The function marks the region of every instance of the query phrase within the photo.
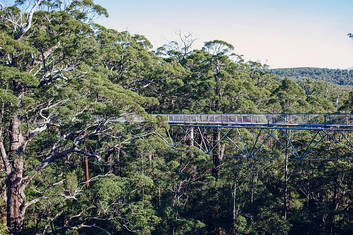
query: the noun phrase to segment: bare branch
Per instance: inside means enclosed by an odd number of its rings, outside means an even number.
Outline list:
[[[37,0],[35,4],[32,8],[28,15],[27,22],[25,27],[21,27],[18,33],[16,34],[15,39],[17,40],[21,38],[31,27],[32,25],[32,21],[33,15],[36,10],[42,1],[43,0]]]
[[[74,199],[72,200],[77,200],[77,197],[76,196],[80,194],[82,191],[83,190],[80,190],[76,189],[74,193],[74,194],[67,195],[63,193],[59,194],[59,196],[63,197],[65,200],[69,200]]]
[[[18,20],[16,22],[16,19],[12,15],[8,13],[9,14],[5,16],[4,19],[9,22],[14,26],[14,29],[17,29],[17,27],[20,27],[20,23],[19,25]],[[5,25],[5,26],[9,28],[9,26]]]
[[[34,138],[38,135],[46,130],[50,124],[50,117],[45,117],[42,112],[49,109],[59,105],[67,101],[68,100],[63,100],[59,102],[51,105],[50,106],[51,100],[49,103],[47,107],[40,109],[38,113],[39,113],[40,117],[44,120],[43,122],[39,123],[38,127],[32,130],[29,130],[27,135],[25,139],[25,141],[23,145],[23,149],[25,149],[27,144]]]
[[[11,171],[11,165],[8,158],[5,148],[1,139],[0,146],[0,150],[2,159],[5,169],[6,174],[9,175],[10,175]]]
[[[189,54],[191,54],[190,53],[193,43],[197,40],[192,38],[192,33],[182,34],[180,31],[179,33],[179,39],[182,45],[182,49],[181,47],[180,49],[183,55],[183,59],[184,58]]]
[[[6,174],[9,175],[10,175],[11,171],[11,165],[6,151],[5,147],[3,143],[3,134],[2,121],[4,113],[4,104],[2,104],[2,108],[0,118],[0,150],[1,156],[5,169]]]
[[[56,70],[58,71],[50,72],[48,70],[47,74],[45,74],[43,79],[42,79],[37,87],[37,88],[41,88],[41,87],[54,81],[58,79],[62,79],[67,80],[67,78],[61,73],[65,72],[69,72],[75,69],[74,68],[74,67],[75,66],[63,69]]]
[[[5,9],[5,8],[4,4],[0,2],[0,5],[1,9]]]
[[[96,228],[104,232],[109,235],[111,235],[111,233],[110,233],[106,230],[94,224],[92,225],[80,224],[82,225],[75,226],[70,228],[76,230],[83,228]]]
[[[60,152],[54,152],[50,154],[49,155],[45,160],[43,160],[39,166],[35,167],[35,171],[39,172],[40,171],[45,168],[48,164],[56,160],[66,156],[74,151],[76,147],[77,146],[73,145],[72,146]]]
[[[101,178],[109,177],[110,176],[114,176],[114,174],[110,172],[106,173],[108,174],[98,175],[90,178],[88,182],[90,183],[96,181]],[[87,181],[82,181],[84,182],[80,182],[79,185],[82,185],[86,184]]]
[[[47,105],[49,106],[40,109],[38,113],[39,113],[40,117],[44,120],[46,121],[42,124],[49,124],[50,120],[50,118],[43,115],[43,111],[45,111],[60,105],[68,101],[69,99],[62,100],[54,104],[51,104],[53,100],[52,98],[51,101],[50,99]]]
[[[42,58],[38,58],[34,61],[33,65],[34,63],[35,66],[43,63],[43,59],[45,60],[50,56],[51,56],[54,51],[55,53],[55,51],[61,44],[62,43],[58,42],[59,43],[47,49],[46,51],[42,52]],[[49,19],[48,20],[49,22]]]
[[[48,122],[47,122],[42,125],[33,130],[32,129],[29,133],[29,136],[27,138],[28,141],[32,140],[33,138],[47,129],[47,126]]]
[[[42,235],[46,234],[46,231],[52,222],[58,218],[64,211],[63,209],[62,211],[58,212],[54,217],[50,217],[48,218],[48,222],[44,227],[42,234]]]
[[[39,197],[30,201],[26,202],[24,206],[24,210],[27,210],[25,209],[32,205],[36,203],[45,198],[48,198],[45,196],[41,196],[43,197]]]
[[[34,188],[33,191],[39,194],[44,195],[42,194],[46,193],[52,188],[58,185],[63,184],[65,180],[61,180],[48,186],[42,191],[40,191]],[[61,176],[62,176],[62,174],[58,175]]]
[[[100,230],[109,235],[111,235],[111,233],[104,229],[100,227],[95,224],[89,225],[84,222],[75,226],[69,226],[68,224],[72,219],[81,217],[81,216],[83,212],[80,212],[80,213],[71,217],[70,218],[69,220],[65,222],[64,226],[60,228],[57,228],[56,231],[63,231],[69,229],[75,230],[79,230],[83,228],[95,228]],[[94,219],[93,217],[92,219]]]
[[[75,142],[72,146],[62,151],[58,152],[57,153],[55,149],[52,149],[51,153],[47,156],[47,158],[43,160],[39,166],[35,167],[35,171],[39,172],[40,171],[45,168],[48,164],[56,160],[66,156],[71,153],[77,152],[75,153],[80,153],[88,157],[92,157],[98,159],[98,161],[101,161],[101,157],[98,155],[93,153],[89,153],[85,151],[82,149],[77,149],[77,147],[76,147],[79,142]]]
[[[115,148],[118,148],[125,144],[129,143],[132,140],[138,138],[143,138],[147,136],[153,134],[151,133],[143,134],[132,137],[127,139],[112,147],[111,146],[100,151],[95,152],[91,153],[83,149],[79,149],[77,146],[82,143],[87,139],[94,136],[104,135],[114,139],[119,139],[120,137],[109,134],[102,130],[105,126],[106,128],[109,123],[120,122],[114,118],[110,118],[106,119],[100,120],[80,131],[74,139],[72,144],[64,150],[58,150],[60,145],[61,141],[67,138],[71,134],[67,134],[59,138],[59,139],[51,148],[45,159],[34,169],[37,173],[43,169],[50,163],[56,160],[64,157],[72,153],[79,153],[91,158],[96,158],[101,163],[101,154],[111,150]],[[86,134],[86,131],[93,126],[96,126],[94,131]]]
[[[82,149],[75,149],[74,152],[80,153],[88,157],[95,158],[98,160],[99,163],[101,161],[101,157],[98,155],[93,153],[89,153],[85,151]]]
[[[70,216],[69,220],[65,222],[65,225],[67,225],[67,222],[71,221],[72,219],[79,218],[82,216],[83,212],[82,210],[81,212],[75,215],[71,216]]]

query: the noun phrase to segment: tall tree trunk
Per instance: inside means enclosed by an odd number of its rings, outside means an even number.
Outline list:
[[[222,162],[224,156],[225,148],[225,144],[222,145],[220,142],[221,140],[221,133],[219,128],[218,128],[214,130],[213,135],[213,146],[217,146],[215,147],[214,147],[212,155],[213,155],[213,160],[214,166],[213,173],[217,180],[219,174],[220,166]]]
[[[190,140],[189,144],[190,146],[194,146],[194,127],[191,127],[190,131],[190,135],[189,135],[190,137],[189,142]],[[194,157],[194,155],[193,151],[190,151],[189,155],[191,156],[189,157]]]
[[[216,177],[216,181],[218,179],[219,171],[220,164],[223,158],[224,150],[225,146],[222,147],[220,142],[221,138],[221,133],[219,128],[216,128],[213,133],[213,146],[217,145],[213,152],[213,156],[214,168],[213,172],[215,177]],[[217,112],[221,111],[221,107],[220,100],[222,96],[221,92],[221,88],[219,74],[220,70],[219,66],[219,62],[217,60],[216,69],[216,73],[214,77],[216,82],[215,91],[217,98],[215,102],[215,111]]]
[[[3,123],[4,109],[5,106],[3,102],[1,106],[0,119],[0,155],[2,160],[0,164],[1,169],[0,170],[7,173],[8,174],[9,163],[8,162],[6,151],[3,141]],[[7,198],[7,194],[6,179],[2,179],[0,183],[1,188],[0,191],[1,202],[0,209],[0,214],[1,216],[0,221],[5,227],[7,224],[7,211],[6,206]]]
[[[6,205],[7,197],[7,193],[6,191],[7,187],[1,183],[3,187],[0,191],[0,195],[2,204],[0,206],[1,206],[0,209],[0,216],[1,214],[0,223],[2,223],[5,227],[7,223],[6,221],[7,221],[6,217],[7,217]]]
[[[236,232],[236,221],[237,217],[236,212],[236,204],[237,188],[237,182],[235,177],[233,187],[233,194],[232,192],[233,199],[233,215],[232,226],[232,230],[233,234],[236,234],[237,230]]]
[[[194,127],[191,127],[190,132],[190,146],[194,146]]]
[[[213,133],[213,146],[216,146],[213,151],[212,156],[213,154],[213,161],[214,165],[213,174],[216,178],[216,180],[218,180],[219,170],[220,165],[221,161],[221,146],[220,142],[221,136],[219,128],[216,128]]]
[[[333,198],[331,208],[332,208],[331,211],[329,218],[330,218],[330,222],[329,227],[330,235],[336,234],[335,231],[335,222],[334,218],[337,210],[339,206],[338,195],[338,182],[336,177],[336,182],[335,182]]]
[[[23,182],[23,162],[20,158],[18,159],[14,159],[13,164],[13,169],[7,181],[7,225],[11,233],[15,234],[19,234],[22,230],[25,212],[24,202],[25,196],[24,189],[25,191],[25,185]]]
[[[251,179],[249,180],[251,180],[250,184],[251,182],[250,189],[251,193],[250,198],[250,203],[253,204],[254,200],[254,174],[252,171],[251,175]],[[251,169],[253,169],[253,165],[252,164]]]
[[[288,180],[288,139],[286,139],[286,148],[285,153],[284,170],[284,197],[284,205],[283,212],[285,221],[287,218],[287,208],[288,190],[288,186],[287,188]],[[288,137],[288,130],[286,130],[286,133]]]
[[[26,186],[23,175],[24,164],[23,160],[22,155],[24,144],[24,139],[21,133],[20,128],[21,123],[19,118],[16,114],[12,119],[10,127],[10,152],[9,157],[11,160],[11,171],[9,175],[6,183],[7,189],[7,225],[9,229],[12,234],[20,234],[22,230],[24,220],[25,210],[25,195],[24,191]]]

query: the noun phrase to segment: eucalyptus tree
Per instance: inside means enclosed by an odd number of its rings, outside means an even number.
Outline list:
[[[99,25],[95,25],[95,31],[97,35],[97,39],[102,49],[101,53],[102,57],[102,68],[105,69],[109,79],[114,83],[119,84],[125,88],[136,92],[144,96],[153,97],[159,100],[159,105],[147,108],[149,112],[164,112],[176,109],[176,104],[178,97],[176,90],[183,85],[182,78],[188,74],[178,61],[171,61],[161,56],[157,56],[155,51],[152,51],[152,45],[143,35],[132,35],[128,32],[118,32],[114,30],[105,28]]]
[[[288,79],[283,79],[285,80],[280,81],[279,86],[271,93],[271,98],[268,102],[268,106],[271,107],[271,112],[278,113],[301,113],[305,112],[309,109],[309,105],[306,100],[306,96],[304,90],[296,83],[292,80]]]
[[[15,1],[14,5],[8,6],[1,3],[0,26],[1,30],[0,45],[0,101],[1,105],[0,128],[0,150],[6,180],[7,196],[7,224],[11,233],[16,234],[21,233],[26,212],[28,208],[46,197],[45,193],[39,191],[29,200],[26,196],[26,190],[37,177],[45,177],[45,172],[55,161],[61,161],[74,153],[101,160],[103,155],[132,138],[122,138],[119,134],[127,127],[118,123],[117,117],[124,115],[128,121],[130,113],[138,113],[143,117],[145,112],[141,105],[147,105],[155,102],[155,100],[142,98],[135,93],[109,81],[100,65],[101,57],[101,48],[94,29],[89,22],[92,17],[97,14],[107,15],[106,10],[90,0],[76,1],[37,1]],[[97,142],[91,149],[84,148],[84,143],[92,140]],[[42,143],[39,148],[35,143]]]

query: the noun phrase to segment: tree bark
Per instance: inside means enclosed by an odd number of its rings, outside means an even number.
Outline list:
[[[4,184],[4,182],[1,182],[1,186],[3,187],[0,191],[0,195],[2,203],[0,209],[0,216],[1,214],[0,223],[2,223],[5,227],[7,223],[6,221],[7,221],[6,217],[7,217],[6,205],[7,199],[7,190],[6,192],[7,187]]]
[[[191,127],[190,132],[190,146],[194,146],[194,127]]]
[[[25,196],[24,190],[26,185],[23,182],[23,164],[22,159],[15,159],[13,165],[13,170],[10,175],[7,181],[7,225],[9,229],[12,234],[19,234],[22,230],[25,212],[25,206],[24,202]]]
[[[25,195],[24,191],[27,185],[26,181],[23,175],[24,167],[23,157],[22,154],[25,147],[26,141],[20,130],[21,120],[18,114],[14,114],[11,121],[9,130],[10,138],[10,149],[8,157],[4,151],[4,147],[2,141],[1,144],[2,158],[4,162],[7,176],[6,184],[7,190],[7,200],[6,204],[7,212],[7,225],[11,234],[20,234],[22,230],[23,226],[25,211],[27,207],[25,203]],[[33,15],[43,0],[36,0],[33,5],[31,10],[27,15],[27,19],[24,26],[22,24],[19,30],[14,36],[14,40],[18,40],[29,31],[32,26]],[[14,85],[16,92],[21,92],[19,91],[16,82]]]
[[[286,139],[286,148],[285,153],[284,170],[284,205],[283,212],[285,221],[287,218],[287,208],[288,190],[288,185],[287,187],[288,181],[288,139]],[[288,130],[286,130],[286,133],[288,137]]]
[[[233,214],[232,226],[232,230],[233,234],[236,234],[237,230],[236,232],[236,221],[237,217],[236,212],[236,205],[237,189],[237,182],[235,177],[233,187],[233,194],[232,192],[233,200],[233,212],[232,216]]]
[[[215,146],[213,152],[213,161],[214,165],[213,174],[215,176],[216,180],[218,180],[219,170],[220,165],[221,161],[221,147],[220,142],[221,136],[219,128],[216,128],[213,133],[213,146]]]
[[[12,234],[20,234],[22,230],[24,220],[25,210],[26,209],[24,199],[25,199],[25,195],[24,191],[26,186],[23,175],[24,164],[22,155],[23,149],[24,139],[21,133],[20,128],[20,118],[16,115],[13,116],[10,128],[10,150],[9,159],[11,159],[11,170],[6,183],[7,189],[7,225],[9,229]]]
[[[219,128],[216,128],[213,133],[213,146],[218,146],[214,149],[217,151],[213,151],[213,156],[214,168],[213,173],[216,179],[217,181],[218,179],[220,165],[223,157],[222,151],[222,147],[220,142],[221,138],[221,133]],[[214,76],[216,84],[215,87],[215,93],[217,97],[216,101],[215,102],[215,110],[216,112],[221,111],[221,106],[220,102],[221,94],[221,90],[219,74],[220,70],[219,66],[219,62],[217,59],[216,66],[215,74]]]
[[[190,140],[189,144],[190,146],[194,146],[194,127],[191,127],[190,132],[190,137],[189,142]],[[190,157],[194,157],[194,155],[193,151],[190,151]]]

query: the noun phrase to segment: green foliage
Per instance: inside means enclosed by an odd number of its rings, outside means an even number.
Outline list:
[[[142,201],[135,203],[131,203],[126,207],[122,209],[122,213],[124,214],[124,218],[129,221],[130,226],[129,230],[130,230],[139,234],[151,234],[155,227],[159,222],[161,219],[155,215],[155,212],[150,202],[146,201]]]
[[[339,109],[339,111],[344,111],[352,113],[353,111],[353,93],[352,90],[349,94],[348,100],[347,98],[344,103]]]
[[[17,97],[15,95],[11,94],[11,91],[8,91],[4,89],[0,89],[0,98],[2,103],[5,103],[16,104],[18,101]]]
[[[7,227],[1,223],[0,224],[0,234],[7,235],[9,235],[10,234]]]
[[[152,52],[152,44],[146,37],[105,28],[91,21],[95,14],[107,16],[107,11],[90,0],[70,1],[44,1],[34,14],[31,29],[20,37],[15,37],[21,30],[3,17],[9,14],[17,19],[28,15],[22,7],[31,1],[16,1],[14,6],[6,8],[6,14],[0,18],[0,103],[1,107],[0,140],[7,152],[11,149],[14,117],[19,119],[20,140],[26,141],[16,154],[9,154],[11,160],[22,161],[23,167],[24,202],[22,208],[26,207],[23,234],[102,234],[108,232],[114,234],[302,234],[352,234],[353,214],[351,207],[353,197],[350,187],[353,169],[349,162],[289,162],[290,180],[288,184],[288,218],[283,217],[283,161],[265,161],[246,159],[234,159],[229,156],[254,143],[257,133],[252,130],[241,130],[243,141],[234,133],[225,138],[224,154],[217,167],[219,171],[215,176],[215,159],[204,153],[189,135],[180,142],[176,148],[171,148],[172,137],[186,134],[180,129],[171,128],[162,116],[153,117],[148,113],[229,113],[292,112],[296,113],[325,112],[353,112],[352,87],[340,86],[317,80],[348,84],[351,73],[347,71],[305,68],[299,69],[268,70],[267,65],[245,60],[234,52],[236,48],[225,41],[217,40],[206,42],[202,49],[191,50],[190,45],[173,42]],[[338,157],[351,151],[342,144],[333,144],[325,140],[310,154],[318,158]],[[283,150],[279,144],[269,140],[269,145],[258,150],[264,157],[284,159]],[[293,144],[305,151],[315,133],[290,133]],[[9,180],[1,165],[0,184],[10,187]],[[208,143],[215,140],[213,131],[206,131],[203,141]],[[90,188],[86,188],[85,156],[87,157]],[[278,140],[284,136],[274,130],[273,134]],[[0,225],[0,234],[8,232],[5,226]],[[277,73],[282,79],[278,80],[272,73]],[[267,141],[260,135],[258,142]],[[2,200],[0,209],[6,207]],[[240,144],[237,149],[232,143]],[[144,119],[143,123],[133,122]]]
[[[324,81],[329,82],[334,84],[345,85],[353,85],[353,70],[330,69],[324,68],[318,68],[305,67],[301,68],[292,68],[270,69],[276,76],[276,77],[280,79],[289,78],[300,81],[310,78],[316,81]]]
[[[271,98],[269,101],[269,105],[271,108],[271,112],[278,113],[305,113],[308,109],[308,105],[304,91],[300,86],[293,81],[289,79],[285,79],[280,82],[278,87],[272,92]]]

